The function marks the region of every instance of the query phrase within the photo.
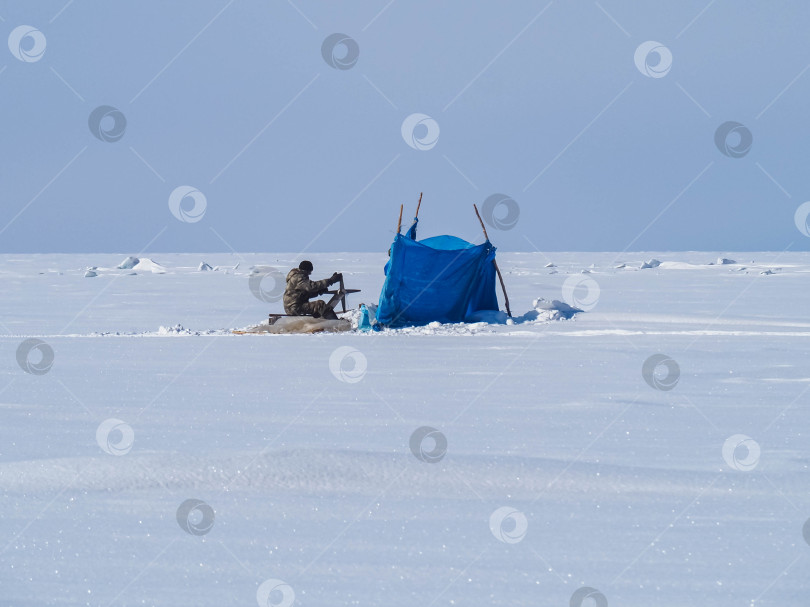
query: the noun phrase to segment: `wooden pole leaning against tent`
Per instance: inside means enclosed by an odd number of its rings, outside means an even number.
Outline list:
[[[504,293],[505,305],[509,319],[512,317],[509,301],[504,282],[496,260],[493,258],[493,262],[503,293]],[[475,211],[482,228],[485,237],[488,242],[489,240],[485,225],[481,218],[476,204],[473,204]]]
[[[398,235],[401,231],[401,225],[403,210],[404,205],[401,204],[398,222],[397,231]]]
[[[418,218],[419,211],[421,206],[422,196],[422,192],[420,192],[420,197],[419,195],[418,203],[413,223],[412,224],[411,229],[412,231],[417,222]]]

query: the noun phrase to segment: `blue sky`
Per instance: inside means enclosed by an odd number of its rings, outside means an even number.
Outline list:
[[[394,233],[400,203],[408,220],[422,191],[421,236],[448,233],[480,241],[480,229],[471,207],[497,193],[513,199],[520,218],[507,230],[489,221],[490,238],[501,250],[807,250],[810,240],[796,229],[794,212],[810,195],[806,174],[810,148],[807,102],[810,91],[810,4],[798,0],[767,3],[752,0],[451,2],[413,0],[336,2],[217,0],[119,2],[0,1],[0,31],[13,42],[0,49],[0,108],[4,117],[0,155],[0,252],[385,251]],[[349,69],[335,69],[323,59],[322,42],[336,32],[353,39],[360,54]],[[723,154],[715,143],[715,131],[729,120],[742,125],[725,140],[733,148],[746,130],[753,143],[739,158]],[[673,57],[668,72],[657,78],[655,53],[638,67],[633,55],[644,42],[658,41]],[[422,150],[407,145],[401,125],[413,113],[430,117],[413,131],[418,141],[427,135],[426,123],[438,127]],[[93,134],[87,120],[98,106],[114,108]],[[45,41],[43,53],[30,35],[16,42],[19,25],[37,29]],[[190,217],[194,200],[181,193],[196,190],[200,202]]]

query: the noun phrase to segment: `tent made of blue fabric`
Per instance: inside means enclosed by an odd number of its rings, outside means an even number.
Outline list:
[[[424,324],[434,321],[445,322],[463,322],[476,312],[482,310],[498,310],[494,263],[496,248],[488,241],[480,245],[475,245],[454,236],[443,235],[416,241],[398,233],[391,248],[391,257],[386,267],[386,278],[380,297],[376,318],[379,323],[391,327]]]

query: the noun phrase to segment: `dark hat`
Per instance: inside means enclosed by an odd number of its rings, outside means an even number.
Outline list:
[[[313,269],[314,269],[313,265],[310,261],[306,260],[303,260],[299,265],[299,269],[300,269],[308,274],[312,273]]]

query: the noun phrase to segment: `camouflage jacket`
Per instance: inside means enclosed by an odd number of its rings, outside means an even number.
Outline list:
[[[286,289],[283,298],[284,309],[287,314],[296,314],[300,305],[304,304],[310,299],[319,295],[329,287],[329,279],[325,279],[317,281],[311,281],[306,273],[302,270],[298,268],[294,268],[288,274],[286,278]]]

